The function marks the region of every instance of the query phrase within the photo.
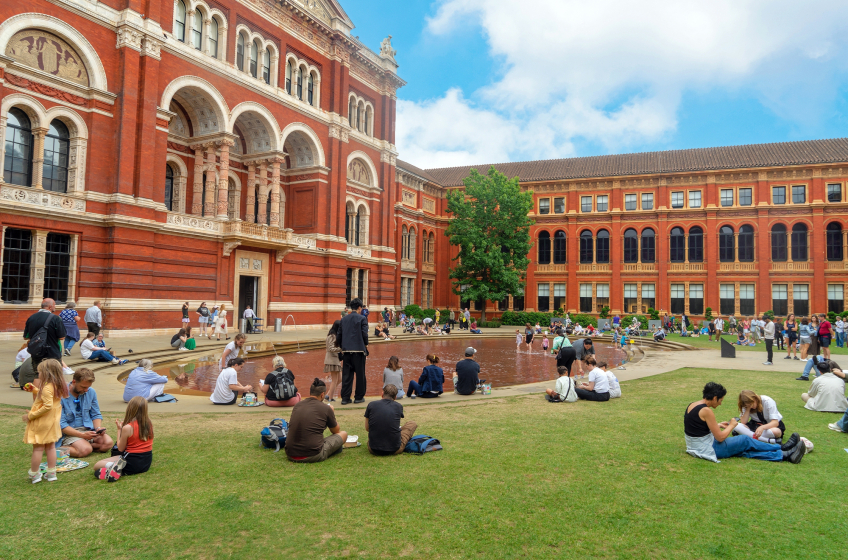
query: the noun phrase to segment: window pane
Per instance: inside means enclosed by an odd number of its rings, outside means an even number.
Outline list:
[[[842,184],[827,184],[827,192],[828,202],[841,202],[842,198]]]
[[[539,202],[539,213],[542,214],[549,214],[550,212],[550,199],[540,199]]]
[[[731,284],[720,284],[720,313],[723,315],[730,315],[735,313],[735,285]]]
[[[809,289],[807,284],[793,284],[793,305],[795,314],[800,316],[809,315]]]
[[[597,235],[596,240],[596,262],[601,263],[610,263],[609,248],[609,233],[605,230],[600,230]]]
[[[647,229],[642,232],[641,245],[641,259],[643,263],[653,263],[655,260],[655,238],[653,230]]]
[[[734,194],[732,189],[721,189],[721,206],[726,207],[733,205],[733,198]]]
[[[655,284],[642,284],[642,298],[655,298]]]
[[[777,225],[773,229],[771,233],[772,260],[779,262],[787,260],[787,236],[785,227],[781,225]]]
[[[608,195],[599,195],[596,202],[597,204],[597,212],[604,212],[608,211]]]
[[[671,284],[670,288],[671,298],[685,298],[685,284]]]
[[[748,188],[739,189],[739,204],[742,206],[748,206],[752,205],[752,189]]]
[[[636,194],[625,194],[625,210],[631,211],[637,209],[637,198]]]
[[[703,234],[701,229],[697,227],[692,227],[689,232],[689,253],[688,258],[689,262],[703,262]]]
[[[53,299],[57,302],[67,302],[70,261],[70,247],[71,239],[69,235],[49,233],[46,242],[44,281],[44,297]]]
[[[802,203],[806,203],[806,187],[802,185],[800,186],[792,186],[792,202],[795,204]]]
[[[600,297],[609,298],[609,284],[597,284],[596,290],[597,290],[596,296],[600,298]]]
[[[826,244],[827,260],[832,261],[840,261],[843,259],[842,234],[841,226],[837,223],[830,223],[826,229]]]
[[[653,194],[647,193],[642,194],[642,210],[648,210],[653,209]]]
[[[832,312],[841,313],[844,309],[844,286],[840,284],[828,285],[828,312]]]
[[[4,181],[11,184],[26,186],[31,186],[32,156],[33,138],[28,117],[20,109],[11,108],[7,116],[7,124],[5,144]]]
[[[554,236],[553,259],[554,264],[564,264],[566,261],[566,237],[564,231],[557,231]]]
[[[681,190],[680,192],[671,192],[671,208],[684,208],[684,194]]]
[[[776,315],[787,315],[788,311],[788,286],[785,284],[772,284],[772,308]]]
[[[689,204],[690,208],[697,208],[701,206],[701,191],[689,191]]]
[[[69,135],[67,127],[60,121],[54,120],[51,124],[50,131],[45,140],[42,186],[46,190],[63,193],[67,191],[67,179],[69,147]]]
[[[550,264],[551,260],[551,245],[550,234],[547,232],[540,232],[538,240],[538,264]]]
[[[557,213],[564,213],[565,211],[565,207],[564,198],[555,198],[554,201],[554,212]]]
[[[690,313],[694,315],[698,315],[702,314],[704,310],[703,303],[703,284],[690,284],[689,289],[689,301]]]
[[[580,262],[583,264],[590,264],[594,261],[593,238],[591,232],[585,231],[581,233],[580,240]]]
[[[581,212],[592,212],[592,196],[582,196],[581,199]]]
[[[26,303],[29,297],[32,236],[30,230],[24,230],[9,228],[5,230],[4,241],[2,277],[2,285],[0,292],[5,303]]]
[[[786,204],[786,187],[773,187],[773,204]]]
[[[637,284],[624,284],[624,298],[637,298]]]
[[[638,262],[639,250],[639,240],[634,229],[628,229],[624,235],[624,262],[629,263],[634,263]]]

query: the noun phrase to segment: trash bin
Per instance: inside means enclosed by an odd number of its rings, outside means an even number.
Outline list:
[[[274,324],[274,332],[281,332],[282,330],[282,319],[280,318],[276,318]]]

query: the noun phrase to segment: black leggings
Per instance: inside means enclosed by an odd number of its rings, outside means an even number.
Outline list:
[[[602,402],[609,401],[610,397],[609,392],[603,393],[596,393],[593,389],[592,391],[579,388],[575,389],[577,395],[579,399]]]
[[[560,351],[557,357],[557,367],[564,366],[566,367],[569,373],[576,358],[576,350],[572,347],[563,347]]]

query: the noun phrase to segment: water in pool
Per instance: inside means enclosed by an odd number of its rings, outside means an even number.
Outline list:
[[[530,352],[524,345],[518,352],[513,339],[471,338],[453,339],[448,336],[435,336],[412,341],[370,342],[366,369],[367,395],[372,396],[381,394],[383,371],[392,355],[398,356],[404,372],[404,385],[413,379],[417,380],[426,362],[425,355],[434,352],[440,359],[439,365],[445,372],[445,391],[450,392],[454,389],[451,379],[456,362],[464,358],[464,351],[467,346],[474,346],[478,351],[475,358],[481,365],[481,378],[499,387],[557,379],[555,358],[548,353],[543,353],[538,341]],[[166,392],[209,395],[213,391],[219,371],[217,360],[221,357],[219,352],[183,362],[168,363],[156,369],[157,373],[169,377]],[[295,374],[295,383],[302,395],[306,395],[313,377],[329,379],[329,374],[323,374],[324,350],[315,350],[300,354],[294,353],[284,354],[287,366]],[[248,354],[246,363],[238,376],[241,384],[251,384],[258,390],[259,382],[273,369],[271,364],[273,356],[251,358]],[[609,363],[611,367],[619,365],[625,354],[607,344],[595,343],[596,355]]]

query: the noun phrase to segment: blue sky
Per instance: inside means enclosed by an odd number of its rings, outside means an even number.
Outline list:
[[[831,0],[714,0],[708,4],[675,0],[521,0],[352,0],[342,1],[362,41],[377,51],[382,38],[391,33],[405,87],[399,90],[397,143],[401,158],[424,168],[495,162],[848,136],[847,130],[848,36],[840,23],[848,20],[848,2]]]

